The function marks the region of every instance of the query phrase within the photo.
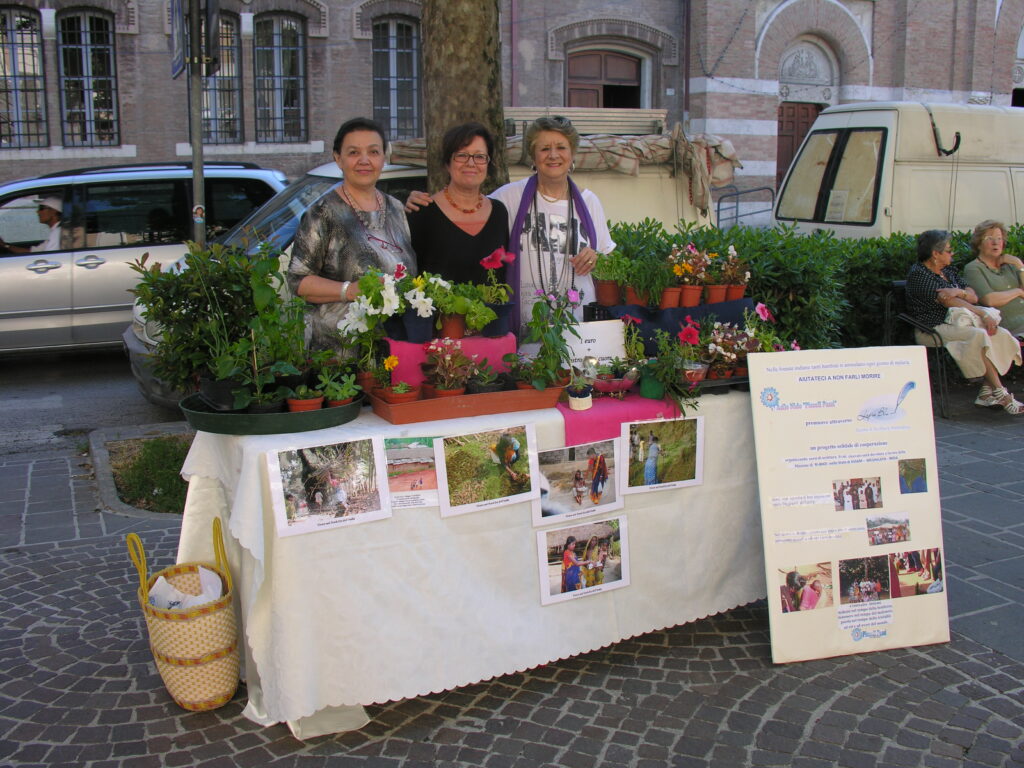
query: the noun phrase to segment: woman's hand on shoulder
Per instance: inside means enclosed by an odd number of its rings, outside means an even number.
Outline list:
[[[427,205],[431,204],[432,200],[431,196],[425,192],[417,190],[412,190],[406,200],[405,207],[406,212],[414,212]]]
[[[1024,269],[1024,262],[1019,257],[1005,253],[1001,257],[1001,264],[1009,264],[1019,270]]]

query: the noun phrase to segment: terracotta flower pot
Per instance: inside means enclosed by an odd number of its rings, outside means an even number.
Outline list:
[[[464,386],[459,388],[451,389],[435,389],[434,395],[438,398],[459,396],[465,394],[466,389]]]
[[[627,285],[625,288],[625,295],[624,302],[628,305],[633,305],[646,306],[648,302],[646,297],[636,292],[633,286]]]
[[[710,304],[719,303],[725,301],[727,286],[723,284],[716,285],[705,285],[706,294],[705,303]]]
[[[460,314],[442,314],[441,319],[441,323],[440,336],[455,339],[461,339],[465,336],[466,328],[465,316]]]
[[[727,286],[726,295],[726,300],[729,301],[741,299],[745,296],[747,286],[744,284],[739,285],[731,285]]]
[[[662,309],[672,308],[680,306],[681,286],[671,286],[663,289],[660,300],[659,308]]]
[[[518,380],[515,383],[517,389],[534,389],[532,382],[528,381]]]
[[[356,383],[361,387],[363,392],[370,392],[375,386],[376,375],[371,371],[360,371],[356,373]]]
[[[288,411],[292,412],[299,412],[317,410],[322,408],[324,401],[324,396],[316,398],[303,399],[295,398],[287,398]]]
[[[615,281],[607,280],[598,280],[594,279],[595,293],[595,298],[598,304],[602,306],[614,306],[620,304],[620,287]]]
[[[410,391],[400,393],[394,392],[392,387],[381,388],[379,387],[373,390],[375,396],[391,404],[412,402],[420,399],[421,393],[420,387],[413,387]]]
[[[354,398],[350,397],[351,398],[347,398],[339,400],[327,400],[327,407],[337,407],[348,404],[352,402]]]
[[[685,285],[681,287],[679,307],[692,307],[700,305],[701,296],[703,291],[703,287],[698,285]]]

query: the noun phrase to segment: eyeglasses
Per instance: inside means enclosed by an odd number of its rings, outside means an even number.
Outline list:
[[[453,155],[454,162],[461,164],[467,164],[471,162],[475,164],[488,164],[490,157],[484,153],[474,153],[458,152]]]
[[[371,234],[367,234],[367,239],[373,243],[375,243],[384,250],[388,252],[401,253],[403,252],[402,247],[394,243]]]
[[[999,236],[988,236],[983,238],[985,242],[994,243],[1003,243],[1004,241],[1003,237]]]

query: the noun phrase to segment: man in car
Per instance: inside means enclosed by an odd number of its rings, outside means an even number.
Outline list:
[[[60,227],[62,212],[62,198],[54,196],[35,200],[38,205],[37,214],[40,223],[49,226],[50,230],[46,239],[36,245],[29,247],[10,245],[0,238],[0,247],[8,252],[19,254],[60,250]]]

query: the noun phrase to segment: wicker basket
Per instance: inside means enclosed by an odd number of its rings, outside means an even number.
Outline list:
[[[192,562],[178,564],[147,576],[147,563],[141,540],[134,532],[127,535],[129,554],[138,571],[140,584],[138,595],[147,623],[151,649],[159,672],[168,691],[177,704],[187,710],[202,711],[214,709],[227,703],[233,697],[239,682],[239,654],[237,625],[232,600],[232,585],[223,542],[220,518],[214,518],[212,530],[216,564]],[[195,595],[200,594],[199,569],[200,565],[216,572],[222,578],[223,594],[214,601],[187,610],[159,609],[149,604],[149,591],[161,575],[179,591]]]

